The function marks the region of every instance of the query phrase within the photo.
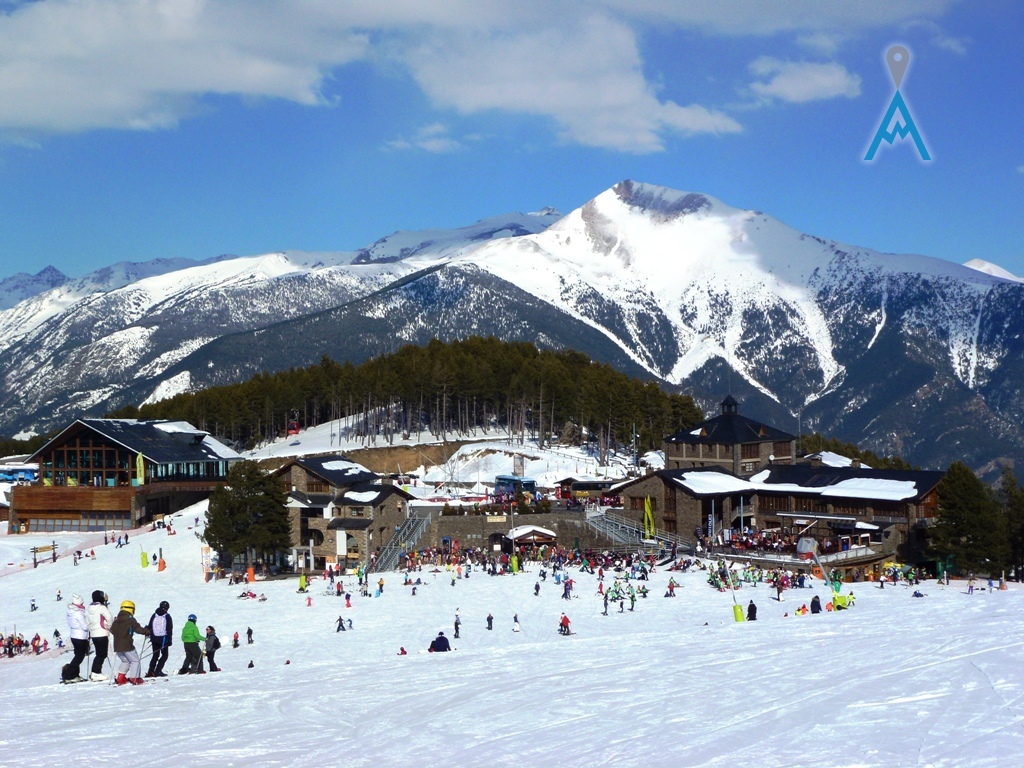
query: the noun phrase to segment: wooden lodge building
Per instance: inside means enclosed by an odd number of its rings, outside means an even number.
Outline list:
[[[408,517],[407,502],[414,497],[392,483],[391,478],[384,478],[342,456],[299,457],[290,460],[272,473],[279,480],[286,495],[293,549],[308,551],[312,541],[314,571],[336,563],[349,567],[361,562],[368,562],[372,554],[384,546]]]
[[[621,495],[625,515],[641,523],[646,501],[649,497],[658,529],[691,538],[698,532],[723,544],[745,528],[776,530],[783,534],[809,535],[840,550],[844,545],[888,543],[890,552],[901,546],[907,560],[924,545],[924,529],[934,521],[937,508],[936,488],[945,473],[937,471],[876,470],[856,465],[841,467],[825,466],[819,461],[796,461],[795,437],[738,415],[734,398],[726,397],[720,416],[665,439],[666,468],[615,486],[611,492]]]
[[[111,531],[133,528],[153,521],[157,516],[171,514],[205,498],[226,479],[230,465],[242,458],[232,449],[186,422],[121,419],[78,419],[27,459],[39,466],[37,482],[13,487],[8,515],[10,532]]]

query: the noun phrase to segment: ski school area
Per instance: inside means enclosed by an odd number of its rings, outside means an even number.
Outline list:
[[[366,597],[353,576],[344,576],[341,595],[317,574],[300,593],[297,577],[238,585],[204,580],[201,532],[205,511],[200,504],[173,517],[171,529],[132,532],[128,544],[89,545],[96,557],[73,558],[84,534],[31,534],[0,538],[0,632],[49,639],[47,651],[0,658],[4,710],[0,764],[57,764],[74,755],[91,764],[117,761],[153,765],[295,766],[409,764],[552,766],[670,764],[719,766],[1021,766],[1024,753],[1024,588],[1012,583],[1003,591],[928,580],[914,586],[855,583],[855,603],[846,610],[804,612],[804,605],[833,603],[832,587],[817,578],[782,591],[745,571],[726,573],[712,560],[694,562],[686,571],[657,567],[644,579],[605,567],[604,578],[573,565],[561,570],[530,561],[519,574],[498,575],[425,563],[417,571],[370,573]],[[68,642],[67,608],[74,594],[88,603],[94,591],[106,592],[112,614],[130,600],[143,627],[163,600],[175,626],[164,678],[146,678],[142,685],[112,685],[119,661],[103,665],[108,680],[61,686],[59,673],[72,654],[55,647],[54,629]],[[223,645],[216,653],[219,674],[178,675],[186,656],[180,633],[191,613],[200,632],[213,626]],[[33,565],[29,548],[54,542],[61,556]],[[134,636],[145,673],[152,650],[148,639]],[[441,631],[453,652],[426,652],[437,639]],[[756,605],[756,621],[745,620],[750,602]]]

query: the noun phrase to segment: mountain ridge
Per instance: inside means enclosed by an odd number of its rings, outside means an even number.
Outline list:
[[[24,319],[0,366],[5,392],[0,401],[0,425],[25,431],[46,428],[84,408],[91,413],[227,381],[265,369],[314,362],[323,354],[356,362],[404,343],[479,334],[581,351],[630,372],[694,394],[705,409],[712,409],[727,388],[743,394],[751,415],[801,421],[808,427],[931,467],[962,457],[977,466],[1024,459],[1024,394],[1021,390],[1024,286],[1010,274],[913,254],[887,254],[799,232],[763,213],[733,208],[711,196],[624,180],[564,216],[549,211],[493,217],[459,229],[395,233],[357,251],[309,254],[294,251],[209,261],[84,296],[33,325]],[[0,329],[24,307],[39,303],[42,293],[0,313]],[[9,392],[21,391],[24,414]],[[175,291],[153,288],[173,281]]]

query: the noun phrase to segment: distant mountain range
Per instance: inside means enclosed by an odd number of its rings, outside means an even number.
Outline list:
[[[962,265],[923,256],[885,254],[801,233],[760,212],[735,209],[709,197],[625,180],[565,216],[551,210],[491,218],[462,229],[396,233],[353,253],[284,252],[257,256],[119,264],[74,281],[49,268],[35,276],[17,275],[0,283],[0,433],[40,432],[74,417],[246,378],[258,372],[314,363],[323,355],[356,362],[407,344],[479,334],[581,351],[629,373],[651,378],[690,393],[709,412],[728,390],[740,399],[742,411],[793,432],[815,430],[928,467],[943,467],[958,458],[987,473],[999,462],[1024,459],[1024,282],[987,261]]]

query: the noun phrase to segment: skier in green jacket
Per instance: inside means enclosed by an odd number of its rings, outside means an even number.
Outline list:
[[[204,673],[201,667],[202,654],[200,648],[200,644],[204,639],[196,624],[197,618],[194,614],[190,614],[182,630],[181,639],[185,648],[186,658],[178,674],[195,674]]]

